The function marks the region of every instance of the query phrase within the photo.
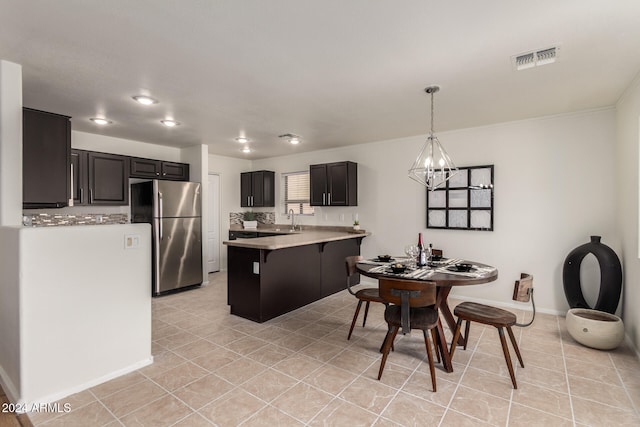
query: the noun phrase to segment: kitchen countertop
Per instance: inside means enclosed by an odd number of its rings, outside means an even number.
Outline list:
[[[230,246],[269,250],[273,250],[333,241],[357,238],[362,238],[370,235],[367,231],[360,232],[346,231],[344,227],[342,231],[338,228],[334,229],[321,229],[315,228],[292,232],[287,232],[288,228],[284,227],[275,228],[258,228],[258,231],[265,231],[284,232],[285,234],[274,236],[245,239],[241,238],[234,240],[224,241],[223,244]],[[253,230],[244,230],[247,231],[255,231]]]

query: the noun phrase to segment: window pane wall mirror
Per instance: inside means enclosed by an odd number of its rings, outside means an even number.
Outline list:
[[[458,167],[458,173],[454,174],[446,181],[442,187],[434,190],[427,190],[427,228],[475,230],[493,231],[494,181],[494,165],[484,165],[482,166]]]

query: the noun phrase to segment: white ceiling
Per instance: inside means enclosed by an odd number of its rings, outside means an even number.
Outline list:
[[[23,65],[24,106],[72,116],[74,130],[179,147],[207,143],[210,153],[255,159],[428,133],[429,125],[429,98],[422,90],[433,83],[442,86],[436,97],[435,129],[441,131],[614,105],[640,70],[640,0],[549,0],[527,1],[501,0],[401,0],[98,0],[0,0],[0,58]],[[511,57],[519,53],[559,45],[559,60],[554,64],[518,72],[513,71]],[[161,101],[147,108],[132,101],[131,96],[145,92]],[[242,134],[251,139],[252,154],[243,154],[234,139]],[[303,143],[293,147],[277,137],[287,132],[303,136]],[[103,115],[114,122],[107,127],[98,127],[87,119]],[[183,124],[170,130],[158,122],[170,116]]]

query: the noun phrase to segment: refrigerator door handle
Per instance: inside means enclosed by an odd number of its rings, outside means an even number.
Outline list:
[[[163,214],[163,197],[162,192],[158,192],[158,198],[159,216],[158,221],[159,219],[159,239],[162,240],[163,238],[163,228],[162,224]]]
[[[160,237],[154,231],[153,235],[154,245],[154,250],[152,251],[153,259],[154,276],[153,284],[154,290],[154,294],[160,293],[160,249]],[[162,221],[158,220],[158,225],[161,231],[162,229]]]

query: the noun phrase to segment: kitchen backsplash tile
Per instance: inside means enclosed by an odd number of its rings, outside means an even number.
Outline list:
[[[129,223],[129,218],[127,214],[81,214],[77,215],[63,214],[56,214],[40,213],[38,214],[27,214],[23,215],[23,225],[36,227],[57,226],[92,225],[124,224]]]
[[[257,220],[259,224],[275,224],[275,212],[254,212],[256,216],[256,220]],[[243,220],[244,212],[230,212],[230,225],[238,224],[242,224]]]

